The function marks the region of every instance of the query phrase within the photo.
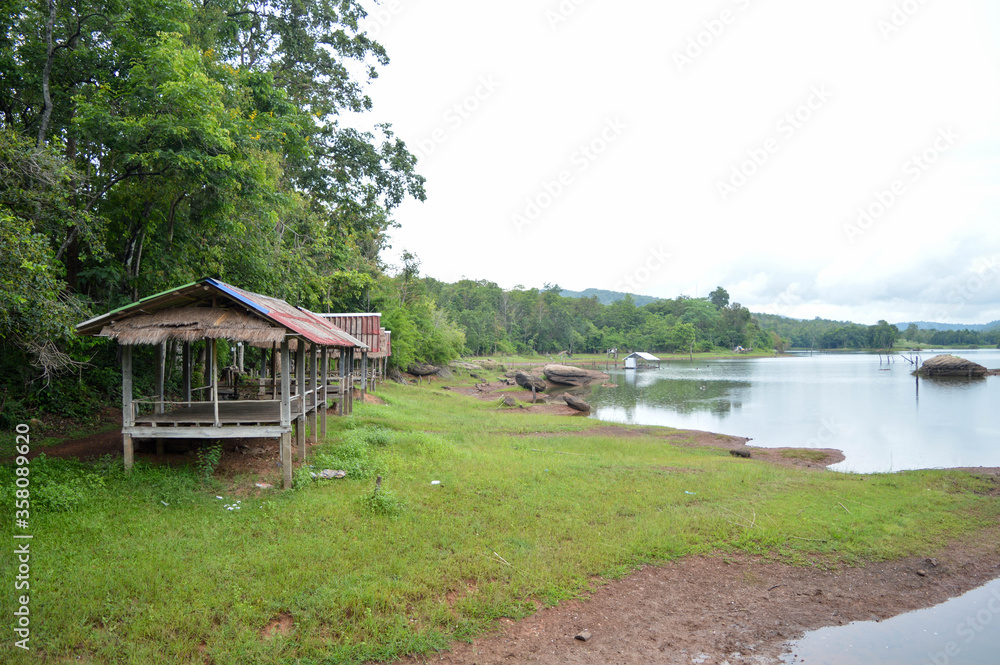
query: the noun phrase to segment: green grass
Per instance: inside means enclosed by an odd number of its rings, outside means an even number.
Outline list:
[[[799,459],[814,462],[819,462],[826,459],[827,455],[825,452],[813,449],[790,449],[781,451],[781,456],[790,459]]]
[[[332,433],[311,459],[316,468],[344,468],[350,475],[343,480],[311,481],[307,470],[296,473],[297,491],[259,491],[248,481],[226,489],[206,485],[194,470],[138,466],[130,477],[119,471],[120,461],[90,465],[54,460],[33,461],[32,510],[32,648],[55,662],[357,663],[431,651],[487,631],[499,617],[523,618],[537,606],[586,594],[595,575],[618,578],[642,563],[658,563],[696,553],[745,552],[805,565],[853,564],[931,551],[996,524],[1000,509],[989,482],[960,472],[930,471],[864,476],[798,470],[733,458],[724,450],[672,447],[656,436],[615,437],[588,431],[603,424],[592,420],[508,411],[432,386],[384,386],[385,405],[356,404],[354,416],[332,420]],[[13,473],[6,467],[0,475],[0,502],[12,506]],[[293,618],[289,634],[265,634],[270,623],[283,615]],[[13,589],[13,567],[5,565],[0,585]],[[1,609],[10,620],[14,593],[7,592]],[[0,646],[0,659],[12,659],[10,638]],[[384,477],[379,497],[373,495],[375,475]],[[241,510],[225,510],[239,499]]]

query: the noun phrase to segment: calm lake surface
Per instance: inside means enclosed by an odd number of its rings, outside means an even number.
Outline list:
[[[783,659],[785,663],[800,665],[994,665],[1000,661],[997,648],[1000,641],[1000,579],[931,608],[903,614],[881,622],[858,622],[843,626],[825,628],[813,631],[791,646],[793,652]]]
[[[864,473],[961,466],[1000,466],[1000,375],[980,380],[918,380],[911,375],[913,367],[897,356],[892,364],[881,363],[875,354],[818,354],[765,358],[665,362],[660,370],[610,371],[617,388],[594,387],[589,399],[594,419],[629,424],[658,425],[751,437],[751,446],[841,449],[847,459],[831,469]],[[1000,349],[950,351],[992,369],[1000,367]],[[920,352],[924,360],[948,351]]]

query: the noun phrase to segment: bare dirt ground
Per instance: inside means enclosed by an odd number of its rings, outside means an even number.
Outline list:
[[[885,619],[904,612],[936,604],[1000,576],[1000,528],[980,543],[959,543],[932,558],[917,557],[854,568],[797,567],[744,556],[690,557],[658,567],[645,567],[620,580],[607,583],[587,598],[544,609],[521,621],[500,620],[494,633],[467,643],[455,643],[448,652],[400,661],[406,663],[445,663],[451,665],[484,665],[516,663],[559,664],[637,664],[641,663],[731,665],[780,663],[782,654],[789,654],[788,643],[808,630],[855,621]],[[587,642],[575,638],[585,631],[591,634]]]

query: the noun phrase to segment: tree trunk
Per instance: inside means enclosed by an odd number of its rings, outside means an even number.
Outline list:
[[[52,102],[50,92],[50,80],[54,59],[53,33],[56,16],[56,7],[55,0],[48,0],[49,17],[46,23],[46,60],[42,74],[42,93],[44,105],[39,128],[37,143],[39,148],[44,145],[52,111]]]

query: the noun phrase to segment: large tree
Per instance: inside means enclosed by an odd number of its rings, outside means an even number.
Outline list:
[[[46,282],[37,292],[56,311],[70,302],[82,319],[88,300],[97,311],[209,274],[317,308],[351,308],[370,304],[370,293],[384,267],[379,258],[396,207],[408,196],[424,199],[423,178],[415,173],[415,159],[387,124],[371,120],[368,132],[344,125],[341,116],[372,117],[365,86],[388,61],[384,49],[358,29],[365,10],[357,0],[35,0],[19,3],[4,0],[0,38],[0,136],[4,173],[0,189],[4,225],[5,283],[10,289],[0,321],[0,345],[13,344],[24,304],[18,271]],[[43,332],[47,344],[66,346],[67,326]]]

